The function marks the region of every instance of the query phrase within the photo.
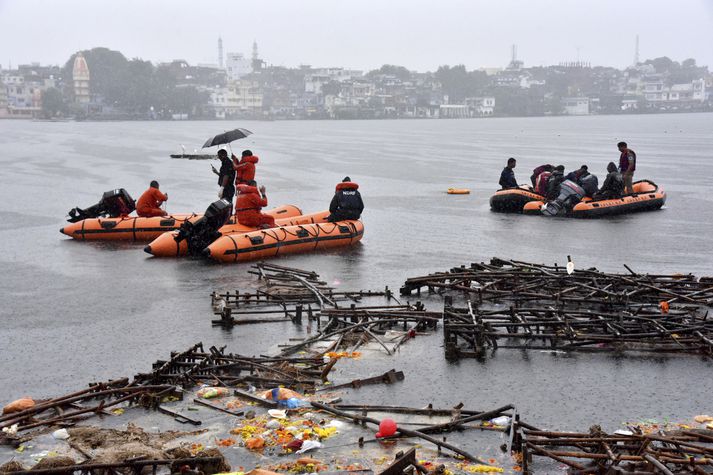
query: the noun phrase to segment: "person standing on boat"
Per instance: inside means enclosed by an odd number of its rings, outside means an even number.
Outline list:
[[[139,217],[146,217],[165,216],[167,215],[166,211],[160,208],[161,204],[168,200],[168,195],[163,193],[159,189],[159,183],[155,180],[150,182],[150,186],[139,198],[136,205],[136,210]]]
[[[629,149],[627,143],[622,141],[617,144],[618,150],[620,151],[619,170],[621,172],[624,185],[624,190],[625,194],[631,194],[634,192],[633,187],[633,176],[636,166],[636,154],[633,150]]]
[[[607,167],[607,171],[608,173],[602,186],[598,192],[594,196],[594,200],[600,200],[621,198],[624,186],[621,173],[618,172],[616,164],[614,162],[610,162]]]
[[[238,185],[237,189],[238,193],[236,204],[236,215],[239,223],[246,226],[261,228],[270,228],[275,227],[275,220],[272,216],[261,213],[261,209],[268,204],[265,187],[261,186],[258,190],[255,180],[251,180],[247,183]]]
[[[516,165],[516,158],[510,157],[507,162],[507,166],[503,170],[500,177],[499,184],[502,189],[517,188],[518,184],[515,178],[513,170]]]
[[[359,190],[358,192],[359,185],[351,181],[350,177],[346,176],[341,183],[337,184],[334,196],[329,207],[330,214],[327,220],[333,222],[344,220],[355,220],[359,219],[364,209],[364,205]]]
[[[235,195],[235,188],[234,184],[236,171],[235,173],[232,160],[228,156],[227,150],[223,149],[220,149],[217,155],[221,162],[220,170],[216,170],[215,167],[212,167],[214,173],[218,174],[218,184],[220,187],[218,194],[219,198],[224,199],[232,203],[233,198]]]
[[[545,172],[551,173],[554,169],[553,165],[549,164],[544,164],[534,169],[531,178],[530,176],[533,188],[537,188],[537,180],[540,175]]]
[[[241,184],[246,184],[250,181],[255,179],[256,169],[256,165],[259,161],[258,157],[253,155],[252,151],[248,150],[243,150],[240,161],[233,165],[236,172],[236,177],[235,179],[236,187]]]

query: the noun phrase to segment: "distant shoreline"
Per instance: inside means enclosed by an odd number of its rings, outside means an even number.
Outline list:
[[[570,115],[566,114],[550,115],[495,116],[481,117],[448,118],[428,117],[364,118],[258,118],[241,117],[221,119],[213,118],[193,118],[177,120],[169,119],[125,118],[94,118],[76,119],[72,118],[48,119],[17,117],[0,117],[0,120],[10,121],[43,122],[163,122],[216,122],[249,121],[265,122],[282,121],[286,122],[299,121],[342,121],[346,122],[353,121],[415,121],[426,120],[433,121],[446,120],[450,121],[483,120],[519,118],[574,118],[604,116],[609,117],[655,115],[700,114],[713,113],[713,110],[680,110],[676,111],[650,111],[630,113],[612,113],[592,114]]]

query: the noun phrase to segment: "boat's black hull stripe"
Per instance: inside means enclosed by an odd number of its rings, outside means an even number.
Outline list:
[[[297,240],[284,241],[241,249],[237,249],[237,244],[234,239],[233,241],[236,245],[234,249],[230,249],[225,251],[224,255],[236,255],[258,251],[286,246],[303,244],[322,241],[345,240],[351,240],[359,236],[363,235],[363,231],[358,232],[335,236],[329,236],[305,238]]]

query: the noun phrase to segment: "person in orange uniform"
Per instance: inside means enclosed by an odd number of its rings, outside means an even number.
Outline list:
[[[159,189],[159,183],[155,180],[150,183],[150,187],[141,195],[137,202],[136,209],[138,216],[143,217],[166,216],[166,211],[160,208],[161,204],[168,200],[168,195],[163,193]]]
[[[270,228],[275,227],[275,218],[260,212],[262,208],[268,204],[265,187],[261,186],[258,191],[256,182],[253,179],[244,184],[238,185],[238,195],[236,203],[236,215],[239,223],[246,226],[262,228]]]
[[[236,172],[236,176],[235,180],[236,186],[243,184],[246,184],[250,181],[255,179],[256,165],[260,159],[258,157],[253,155],[252,151],[248,150],[244,150],[241,155],[243,155],[239,162],[233,164]]]

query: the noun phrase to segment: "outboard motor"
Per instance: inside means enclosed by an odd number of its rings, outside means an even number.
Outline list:
[[[556,200],[546,203],[541,210],[544,216],[554,216],[564,214],[575,206],[585,195],[585,190],[576,183],[570,180],[565,180],[560,186],[560,193]]]
[[[73,223],[89,218],[108,217],[115,218],[123,215],[127,215],[135,210],[135,202],[125,189],[121,188],[108,191],[103,193],[102,198],[98,203],[84,209],[77,207],[72,209],[68,212],[69,217],[67,221]]]
[[[181,225],[175,238],[176,242],[187,241],[189,254],[194,256],[200,255],[205,248],[221,236],[219,229],[224,225],[231,215],[232,209],[232,203],[224,199],[222,199],[212,203],[207,209],[203,216],[194,222],[186,221]]]
[[[585,175],[587,176],[581,177],[578,181],[579,185],[583,188],[585,192],[585,196],[592,197],[598,190],[598,180],[597,176],[592,174]]]

